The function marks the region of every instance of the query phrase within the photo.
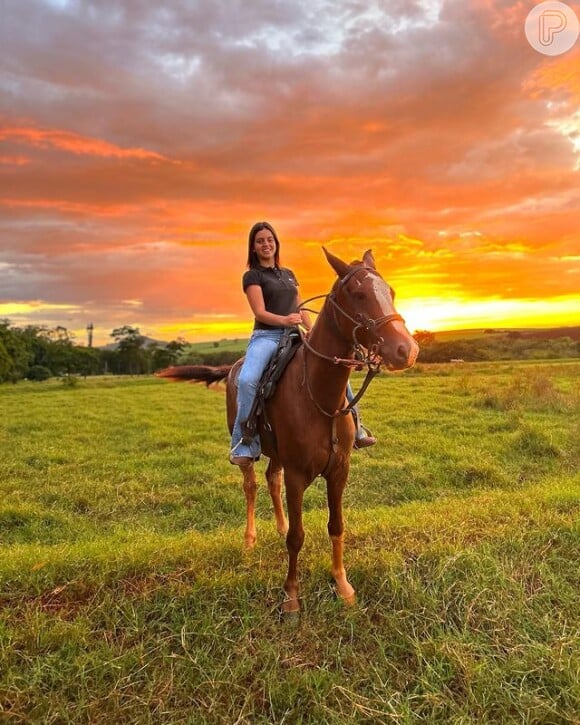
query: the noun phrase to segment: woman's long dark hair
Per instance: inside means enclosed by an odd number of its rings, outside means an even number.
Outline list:
[[[274,238],[276,246],[275,255],[275,263],[276,267],[279,267],[279,259],[280,243],[276,233],[272,225],[264,221],[262,222],[258,222],[253,225],[249,233],[248,246],[248,252],[247,267],[252,268],[260,266],[258,258],[254,248],[254,242],[257,233],[265,229],[269,231]]]

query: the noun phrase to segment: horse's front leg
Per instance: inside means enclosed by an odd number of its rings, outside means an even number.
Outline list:
[[[246,499],[246,528],[244,536],[244,543],[247,548],[253,548],[256,543],[257,537],[255,521],[255,512],[257,493],[257,485],[255,471],[253,462],[238,466],[243,475],[243,488]]]
[[[284,472],[289,525],[286,541],[288,556],[288,572],[284,584],[285,597],[282,607],[283,614],[299,613],[300,607],[299,596],[300,592],[297,571],[298,556],[304,541],[304,532],[302,520],[302,508],[304,493],[307,484],[304,477],[286,470]]]
[[[332,545],[332,575],[335,581],[337,594],[347,606],[353,605],[356,600],[355,590],[348,581],[343,561],[344,541],[344,524],[342,512],[342,498],[348,475],[349,467],[347,463],[327,476],[327,496],[329,512],[328,531]]]
[[[281,536],[285,536],[288,531],[288,525],[284,511],[282,501],[281,491],[282,487],[282,468],[280,464],[270,459],[266,472],[266,476],[268,484],[269,491],[273,505],[277,530]]]

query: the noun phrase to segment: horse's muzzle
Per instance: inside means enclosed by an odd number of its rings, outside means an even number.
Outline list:
[[[387,340],[380,346],[379,351],[382,359],[389,370],[402,370],[410,368],[415,364],[419,350],[419,346],[413,337],[405,330],[405,334],[398,333]]]

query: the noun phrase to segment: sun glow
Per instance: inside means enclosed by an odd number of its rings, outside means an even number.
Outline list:
[[[5,303],[0,303],[0,317],[9,318],[16,316],[24,316],[32,314],[45,313],[57,311],[65,313],[78,311],[78,307],[72,305],[48,303],[41,301],[31,301],[22,303],[13,302]]]
[[[569,295],[546,300],[524,299],[507,300],[503,299],[492,299],[484,300],[423,298],[400,304],[398,308],[405,318],[409,330],[427,329],[433,331],[487,327],[539,327],[576,325],[580,323],[580,297]]]

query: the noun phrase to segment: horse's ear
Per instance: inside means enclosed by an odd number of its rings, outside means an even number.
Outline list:
[[[372,250],[368,249],[364,254],[363,257],[363,261],[365,265],[372,268],[372,269],[376,269],[376,266],[373,254],[372,255]]]
[[[341,260],[327,251],[326,248],[322,247],[326,257],[329,263],[333,268],[340,279],[344,278],[350,269],[350,265]]]

